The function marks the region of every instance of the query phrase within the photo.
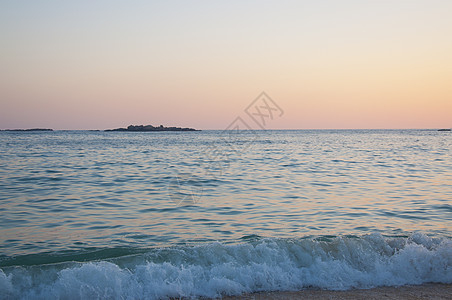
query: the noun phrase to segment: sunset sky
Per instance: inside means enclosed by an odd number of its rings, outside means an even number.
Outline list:
[[[270,124],[272,129],[344,128],[452,128],[452,1],[440,1],[119,1],[0,1],[0,129],[41,127],[59,129],[104,129],[139,124],[192,127],[200,129],[224,129],[237,117],[245,115],[244,110],[263,90],[284,110],[284,115]]]

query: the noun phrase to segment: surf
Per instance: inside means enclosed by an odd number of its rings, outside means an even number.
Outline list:
[[[194,246],[178,246],[154,249],[131,249],[120,256],[98,258],[85,255],[83,261],[75,261],[70,255],[56,263],[5,266],[0,269],[0,288],[3,292],[0,298],[67,299],[91,298],[106,299],[159,299],[173,297],[216,297],[266,291],[292,291],[307,289],[341,290],[428,283],[452,283],[452,239],[445,237],[431,237],[421,233],[415,233],[407,237],[385,237],[377,233],[362,236],[312,237],[291,239],[273,238],[256,238],[238,241],[234,244],[226,244],[218,242]]]

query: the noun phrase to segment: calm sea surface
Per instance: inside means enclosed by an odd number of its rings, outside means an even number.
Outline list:
[[[5,298],[128,298],[154,298],[186,296],[215,296],[265,290],[286,290],[314,287],[338,289],[384,285],[430,282],[452,282],[452,133],[429,130],[299,130],[242,132],[209,131],[193,132],[98,132],[76,131],[34,132],[0,132],[0,287]],[[406,273],[398,274],[400,268],[405,268]],[[322,273],[321,262],[327,266]]]

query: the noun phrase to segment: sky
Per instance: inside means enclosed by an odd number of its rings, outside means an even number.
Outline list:
[[[199,129],[225,129],[238,117],[246,119],[245,109],[264,91],[284,112],[266,125],[270,129],[429,128],[452,128],[452,1],[158,1],[16,1],[0,0],[0,128],[107,129],[139,124],[191,127]]]

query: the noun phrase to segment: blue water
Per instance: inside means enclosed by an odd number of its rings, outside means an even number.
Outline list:
[[[0,132],[0,298],[48,299],[115,298],[215,297],[249,292],[311,288],[342,289],[435,282],[452,283],[452,134],[431,130],[301,130],[297,131],[262,131],[237,133],[221,131],[179,132],[101,132],[79,131],[31,132]]]

